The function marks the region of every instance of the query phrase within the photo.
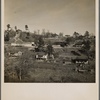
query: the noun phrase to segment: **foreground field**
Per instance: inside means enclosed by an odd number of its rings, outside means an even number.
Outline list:
[[[91,71],[79,72],[75,71],[76,65],[72,63],[73,64],[63,64],[59,62],[56,62],[56,63],[53,61],[50,62],[38,60],[35,59],[35,55],[36,53],[32,51],[30,51],[26,48],[19,47],[15,47],[7,46],[5,53],[5,64],[4,68],[5,76],[4,81],[7,82],[24,82],[41,83],[56,83],[54,82],[63,83],[88,83],[95,82],[95,73],[94,69],[92,73]],[[23,55],[19,57],[10,57],[7,52],[19,52],[17,51],[22,51],[23,53]],[[87,66],[90,68],[91,68],[91,63],[94,61],[91,61],[90,65]],[[19,78],[21,75],[21,79]]]

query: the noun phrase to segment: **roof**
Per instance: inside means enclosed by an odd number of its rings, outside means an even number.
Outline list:
[[[77,57],[71,59],[75,60],[88,60],[88,57],[86,56],[75,56]]]
[[[71,57],[72,58],[77,57],[70,53],[60,53],[59,57],[63,58],[67,57]]]
[[[18,38],[18,39],[15,40],[15,43],[20,44],[24,43],[23,42],[22,40]]]
[[[59,48],[54,48],[54,52],[57,52],[62,53],[63,51],[63,49]]]
[[[66,42],[64,40],[57,38],[45,38],[44,41],[48,41],[46,40],[53,42]]]

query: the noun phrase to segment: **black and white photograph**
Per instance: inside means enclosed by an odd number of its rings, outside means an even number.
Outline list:
[[[96,0],[4,0],[4,29],[2,34],[4,38],[3,40],[4,42],[4,78],[4,83],[95,83],[96,81],[96,37],[97,39],[96,32],[96,8],[95,6]]]

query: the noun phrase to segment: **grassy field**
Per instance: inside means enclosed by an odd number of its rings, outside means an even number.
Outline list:
[[[10,45],[6,45],[5,48],[5,54],[4,63],[5,63],[4,67],[5,77],[4,81],[7,82],[24,82],[41,83],[52,83],[56,82],[61,83],[88,83],[95,82],[95,72],[87,71],[82,73],[75,71],[76,65],[72,63],[73,64],[64,64],[60,62],[56,62],[56,63],[52,61],[50,62],[43,61],[39,61],[35,59],[35,55],[36,53],[32,51],[29,51],[28,48],[22,47],[11,47]],[[23,53],[23,55],[19,57],[10,57],[8,54],[8,52],[12,52],[15,53],[19,51],[22,51]],[[91,61],[90,65],[88,65],[88,68],[92,68],[91,66],[96,67],[95,66],[95,65],[93,66],[94,62],[95,61]],[[18,74],[19,69],[21,69],[21,80],[19,79]],[[71,48],[67,48],[65,51],[65,52],[69,52]],[[62,51],[64,51],[63,49]]]

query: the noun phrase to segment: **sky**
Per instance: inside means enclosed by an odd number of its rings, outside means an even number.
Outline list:
[[[19,29],[24,30],[25,30],[25,25],[27,25],[29,26],[29,30],[32,32],[39,29],[41,33],[42,29],[45,29],[45,31],[48,31],[59,34],[61,32],[62,32],[66,35],[72,35],[75,31],[81,34],[83,34],[86,32],[84,31],[89,31],[91,33],[95,34],[95,0],[4,0],[4,27],[6,30],[6,25],[9,24],[10,24],[13,29],[16,25]]]

